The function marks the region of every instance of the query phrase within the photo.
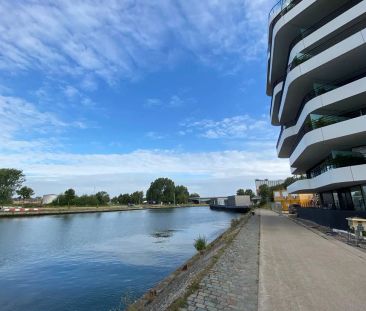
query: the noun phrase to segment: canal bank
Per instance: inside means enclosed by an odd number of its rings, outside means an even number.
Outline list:
[[[171,311],[180,310],[257,310],[258,290],[258,261],[259,239],[259,216],[247,214],[241,218],[240,222],[232,221],[233,225],[229,229],[210,244],[206,251],[193,257],[168,277],[153,288],[135,303],[128,308],[129,311],[142,310],[150,311],[167,310]]]
[[[202,204],[193,205],[186,205],[146,205],[126,206],[104,207],[74,207],[76,206],[68,207],[48,207],[30,208],[10,207],[11,211],[0,210],[0,218],[19,217],[44,216],[56,215],[71,214],[93,213],[110,212],[130,211],[137,210],[160,209],[184,208],[191,207],[205,207],[208,205]]]

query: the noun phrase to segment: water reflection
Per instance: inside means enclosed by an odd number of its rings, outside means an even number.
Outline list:
[[[119,305],[121,297],[129,290],[134,297],[138,297],[194,254],[193,241],[199,235],[205,235],[210,241],[217,237],[229,224],[234,215],[214,212],[206,208],[182,208],[178,209],[150,210],[106,213],[65,215],[10,219],[0,219],[0,303],[2,311],[15,310],[108,310]]]

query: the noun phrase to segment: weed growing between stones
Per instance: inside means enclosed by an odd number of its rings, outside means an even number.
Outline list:
[[[202,251],[206,249],[207,245],[207,240],[204,236],[200,236],[195,240],[194,247],[195,247],[197,251]]]

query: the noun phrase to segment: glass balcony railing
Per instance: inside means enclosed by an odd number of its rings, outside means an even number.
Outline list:
[[[299,29],[299,33],[294,39],[291,43],[290,46],[289,50],[290,52],[297,43],[325,25],[353,7],[359,3],[363,1],[364,0],[350,0],[345,3],[345,4],[333,11],[329,14],[316,23],[309,27],[305,29]]]
[[[311,113],[306,119],[303,125],[299,131],[293,144],[293,148],[297,148],[296,147],[304,136],[308,133],[316,129],[323,128],[323,127],[338,123],[345,121],[365,115],[366,115],[366,107],[358,110],[339,113],[339,115],[331,115],[317,114]],[[279,143],[283,134],[284,129],[288,128],[289,126],[286,127],[282,126],[280,134],[277,143],[277,149],[279,144]]]
[[[305,29],[299,28],[299,33],[294,39],[291,43],[289,48],[288,55],[287,59],[289,59],[291,51],[296,44],[303,39],[323,26],[329,22],[342,14],[364,0],[348,0],[345,4],[333,11],[318,22],[310,27]],[[302,52],[295,56],[293,62],[288,65],[287,71],[283,76],[276,80],[272,82],[272,89],[281,81],[285,81],[287,74],[287,72],[304,62],[309,59],[315,55],[315,51],[311,51],[306,53],[302,53]],[[274,7],[271,11],[270,16],[274,14],[276,7],[279,13],[281,10],[281,1],[279,1]],[[268,55],[269,63],[271,56],[270,57],[271,50],[271,42],[269,42],[268,49]],[[280,13],[278,19],[281,15]],[[343,36],[346,34],[344,32]]]
[[[309,50],[303,51],[298,53],[291,62],[288,66],[287,73],[289,72],[298,66],[329,48],[340,42],[344,40],[350,36],[362,30],[366,27],[366,20],[363,19],[355,24],[353,24],[335,35],[313,47]]]
[[[268,17],[269,21],[272,17],[273,16],[277,15],[276,17],[276,21],[274,19],[272,23],[274,24],[279,18],[285,14],[289,11],[297,4],[303,0],[280,0],[273,6],[269,13]]]
[[[350,151],[332,151],[330,155],[326,159],[316,166],[307,172],[307,178],[309,179],[314,178],[324,173],[334,169],[351,166],[366,164],[366,159],[362,153]]]

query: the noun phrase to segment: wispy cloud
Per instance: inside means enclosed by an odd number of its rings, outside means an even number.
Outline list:
[[[256,119],[248,115],[238,115],[240,116],[229,117],[219,120],[206,119],[198,121],[194,121],[190,120],[182,123],[181,125],[183,129],[178,133],[182,135],[191,134],[210,139],[239,139],[244,138],[252,140],[270,140],[274,141],[276,134],[276,130],[270,126],[266,116]]]
[[[0,23],[0,69],[14,72],[21,71],[39,70],[56,76],[65,74],[76,78],[89,77],[82,82],[86,88],[96,88],[96,77],[111,83],[122,77],[134,79],[142,73],[153,70],[157,67],[174,62],[183,54],[194,55],[203,62],[228,71],[249,59],[256,58],[264,51],[266,32],[265,24],[268,10],[272,1],[268,0],[249,1],[235,0],[219,1],[215,0],[197,1],[190,0],[178,1],[109,1],[101,3],[99,1],[61,0],[54,3],[34,1],[17,2],[7,0],[0,2],[0,10],[3,14]]]
[[[165,136],[156,132],[152,131],[150,131],[146,133],[146,137],[147,137],[153,140],[160,140],[164,138],[165,138]]]
[[[185,106],[196,102],[195,99],[182,97],[181,95],[173,95],[166,99],[158,98],[148,98],[145,102],[144,106],[147,108],[159,108],[157,107],[166,108],[177,108]]]
[[[1,126],[0,137],[0,150],[4,152],[9,150],[16,151],[22,151],[26,152],[30,150],[43,148],[47,149],[51,146],[56,146],[55,142],[51,136],[54,135],[70,128],[85,128],[85,124],[79,121],[71,122],[68,123],[61,120],[52,113],[40,111],[34,104],[15,97],[4,96],[0,96],[0,122]],[[30,137],[27,140],[19,138],[25,136]]]

